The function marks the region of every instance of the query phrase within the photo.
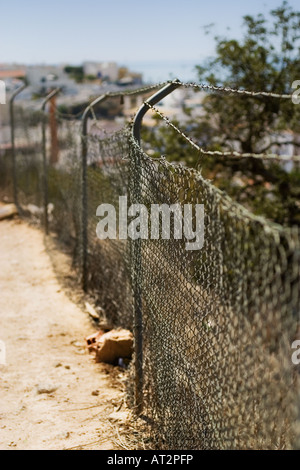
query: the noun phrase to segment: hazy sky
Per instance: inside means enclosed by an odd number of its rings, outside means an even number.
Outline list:
[[[226,33],[226,27],[230,27],[232,36],[239,37],[242,15],[249,14],[265,13],[281,4],[281,0],[253,0],[249,1],[235,0],[153,0],[149,1],[137,0],[53,0],[49,1],[33,0],[0,0],[1,14],[0,37],[1,43],[0,62],[43,63],[80,63],[84,60],[113,60],[124,63],[129,61],[176,60],[188,59],[198,62],[204,57],[213,53],[213,38],[204,35],[202,26],[215,22],[217,34]],[[300,0],[290,0],[290,5],[297,9]]]

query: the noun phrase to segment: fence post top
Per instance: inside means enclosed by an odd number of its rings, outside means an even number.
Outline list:
[[[164,98],[176,89],[182,85],[179,79],[174,79],[166,84],[159,90],[146,100],[146,104],[147,103],[154,105]],[[134,139],[140,144],[140,130],[142,122],[143,117],[147,112],[149,108],[144,102],[136,114],[134,119],[132,131]]]
[[[47,103],[51,98],[55,96],[60,92],[61,92],[61,88],[59,88],[61,87],[57,88],[51,91],[44,99],[42,103],[41,109],[44,111],[45,107]]]
[[[28,85],[26,81],[25,81],[22,85],[15,90],[10,97],[9,102],[12,103],[17,95],[23,91]]]

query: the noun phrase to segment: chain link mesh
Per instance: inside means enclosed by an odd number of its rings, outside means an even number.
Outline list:
[[[296,336],[299,317],[299,229],[282,229],[253,215],[237,204],[202,177],[198,171],[167,163],[165,159],[154,160],[145,154],[132,139],[131,150],[133,196],[147,207],[151,204],[205,204],[205,235],[203,248],[199,251],[186,251],[182,240],[142,240],[140,257],[132,258],[133,269],[138,269],[142,302],[144,354],[144,411],[160,439],[160,447],[179,449],[265,449],[294,447],[298,430],[293,426],[297,421],[299,401],[299,378],[291,361],[291,343]]]
[[[97,206],[104,203],[114,205],[118,217],[119,196],[128,196],[128,163],[124,158],[128,153],[128,144],[122,130],[108,136],[99,129],[95,128],[93,134],[88,134],[88,168],[87,173],[88,207],[88,288],[98,291],[101,300],[101,304],[110,320],[113,324],[127,328],[132,328],[132,298],[129,267],[129,246],[126,240],[115,240],[111,239],[99,240],[96,234],[96,227],[99,219],[96,215]]]
[[[143,416],[150,425],[150,431],[160,449],[273,449],[300,448],[300,410],[299,371],[291,362],[291,343],[299,336],[300,240],[298,228],[285,228],[253,215],[201,176],[201,171],[169,163],[163,158],[155,159],[145,154],[133,138],[129,126],[108,134],[90,121],[87,143],[87,234],[88,288],[96,293],[98,301],[114,325],[133,329],[137,327],[132,310],[141,310],[140,325],[143,343]],[[98,240],[96,209],[102,203],[112,204],[118,212],[119,196],[128,196],[128,202],[143,204],[150,210],[152,204],[204,204],[205,217],[204,247],[197,251],[186,251],[184,240],[144,239],[136,241],[115,239]],[[81,142],[81,120],[60,117],[56,120],[58,141],[51,137],[51,129],[47,126],[47,156],[49,229],[74,248],[74,261],[81,267],[82,247]],[[16,162],[18,198],[23,211],[30,204],[35,205],[42,221],[43,205],[41,127],[41,119],[46,119],[45,114],[19,109],[16,113]],[[11,155],[8,150],[1,155],[1,194],[13,200]]]
[[[80,120],[72,120],[60,118],[56,120],[57,129],[54,134],[58,136],[47,151],[47,160],[48,164],[47,173],[48,184],[49,218],[49,229],[57,234],[60,240],[73,248],[74,260],[78,266],[82,255],[80,244],[81,204],[80,192],[81,178],[80,131],[81,133]]]
[[[42,205],[42,179],[41,181],[42,169],[41,121],[44,117],[40,111],[26,108],[19,106],[15,106],[14,114],[15,154],[15,168],[13,164],[12,150],[10,144],[10,132],[6,133],[5,143],[7,147],[6,151],[2,152],[1,165],[1,193],[3,198],[11,202],[14,200],[14,177],[19,197],[25,211],[27,205],[31,204],[37,207]],[[7,125],[6,131],[10,130]]]

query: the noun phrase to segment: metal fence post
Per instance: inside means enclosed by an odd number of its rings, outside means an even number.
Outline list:
[[[48,167],[47,163],[46,144],[46,123],[44,117],[44,113],[46,105],[50,99],[58,94],[62,89],[58,88],[49,93],[43,101],[42,104],[41,109],[43,113],[42,120],[42,145],[43,167],[43,172],[42,183],[43,187],[44,205],[44,226],[45,234],[48,235],[49,228],[48,219]]]
[[[87,261],[88,255],[88,236],[87,232],[88,214],[88,206],[87,183],[87,158],[88,148],[87,137],[88,131],[87,127],[88,117],[89,113],[95,105],[103,101],[108,97],[108,93],[102,95],[97,98],[85,108],[82,118],[81,143],[81,241],[82,263],[82,286],[84,291],[87,292],[88,283],[87,274],[88,265]]]
[[[142,250],[141,239],[136,239],[138,240],[132,241],[133,257],[135,261],[137,269],[132,269],[132,278],[134,301],[134,327],[135,349],[135,409],[137,414],[141,414],[143,410],[143,325],[142,302],[141,280],[142,272]],[[133,137],[140,146],[140,130],[143,118],[149,109],[145,103],[149,103],[150,105],[154,105],[181,85],[177,80],[169,83],[153,95],[140,107],[135,116],[132,129]],[[138,182],[136,184],[136,193],[138,200],[133,202],[141,203],[142,192],[141,183],[141,171],[136,172],[140,175]],[[137,168],[141,166],[140,158],[139,155],[134,164]]]
[[[16,171],[17,173],[16,163],[15,140],[15,131],[14,108],[14,101],[17,95],[23,91],[27,86],[27,83],[25,83],[19,87],[11,96],[9,102],[10,119],[11,137],[11,149],[12,155],[13,175],[13,194],[14,202],[19,210],[18,195],[17,176]]]

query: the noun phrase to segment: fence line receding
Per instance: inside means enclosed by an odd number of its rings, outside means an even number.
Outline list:
[[[197,170],[168,162],[164,157],[154,158],[145,153],[139,141],[139,128],[143,116],[164,94],[161,89],[154,97],[148,96],[163,85],[169,91],[185,84],[175,81],[138,90],[105,95],[99,102],[140,93],[146,101],[136,122],[106,131],[93,116],[93,105],[86,109],[84,120],[55,112],[55,124],[48,126],[49,116],[38,107],[34,110],[15,105],[13,137],[13,163],[10,148],[0,154],[0,196],[17,201],[24,216],[29,215],[42,223],[45,219],[50,234],[54,233],[72,249],[75,267],[82,276],[85,289],[94,291],[101,306],[112,324],[134,330],[136,345],[128,393],[133,389],[133,407],[147,422],[156,445],[162,449],[273,449],[300,448],[300,409],[299,372],[291,360],[291,344],[296,339],[299,326],[300,258],[299,228],[277,225],[253,214],[217,188]],[[202,250],[186,251],[184,239],[98,240],[96,209],[101,203],[110,203],[118,210],[120,196],[127,196],[130,204],[143,204],[148,208],[153,204],[204,204],[204,244]],[[236,93],[236,99],[253,97],[253,92],[209,88],[210,92]],[[56,127],[56,158],[51,160],[51,144]],[[285,99],[286,95],[275,95],[272,99]],[[44,130],[41,142],[41,123]]]

